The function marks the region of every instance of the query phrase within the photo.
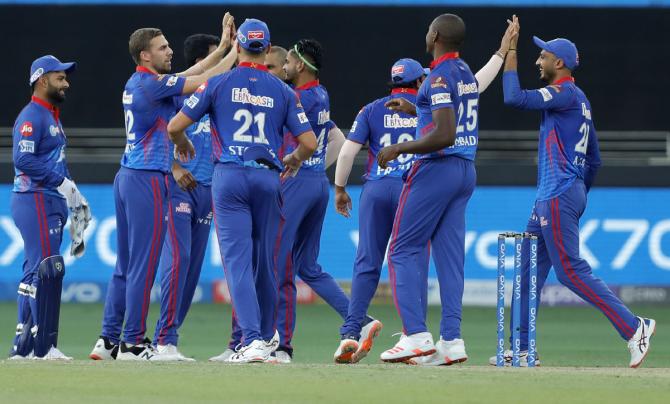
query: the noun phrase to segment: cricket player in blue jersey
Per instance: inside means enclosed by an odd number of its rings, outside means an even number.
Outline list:
[[[461,307],[463,287],[465,220],[465,209],[475,186],[475,172],[474,161],[478,139],[478,106],[479,94],[476,80],[466,63],[459,58],[459,50],[465,38],[465,25],[461,18],[452,14],[442,14],[431,23],[426,36],[427,51],[433,55],[430,74],[419,89],[416,106],[401,98],[389,101],[387,105],[406,112],[416,113],[417,119],[417,140],[387,146],[378,153],[378,162],[381,168],[387,168],[387,163],[409,153],[419,155],[406,175],[394,221],[388,255],[388,263],[394,300],[403,324],[403,336],[394,347],[382,353],[381,360],[388,362],[400,362],[438,352],[444,365],[467,360],[463,341],[460,336]],[[442,305],[441,338],[436,347],[425,323],[421,290],[427,271],[420,269],[426,266],[425,248],[430,243],[435,262]]]
[[[290,363],[293,354],[292,339],[295,326],[296,302],[297,298],[295,280],[296,274],[344,318],[347,312],[349,300],[332,276],[323,270],[317,262],[319,253],[321,233],[329,198],[329,182],[325,172],[328,149],[335,148],[335,157],[345,138],[330,118],[330,109],[328,92],[318,79],[322,63],[323,48],[316,40],[302,39],[289,49],[283,68],[286,74],[286,81],[292,85],[301,102],[312,129],[317,137],[317,149],[309,160],[305,161],[297,176],[284,180],[281,187],[283,200],[282,214],[283,218],[278,257],[279,298],[277,327],[280,337],[280,345],[272,360],[281,363]],[[284,146],[280,151],[281,156],[291,153],[298,146],[291,130],[286,130]],[[333,137],[332,133],[338,133],[342,141],[334,145],[329,142]]]
[[[270,48],[270,33],[265,22],[248,18],[240,27],[237,34],[238,67],[231,72],[212,78],[184,103],[184,107],[169,123],[168,130],[180,158],[189,157],[189,143],[182,131],[209,112],[215,162],[212,186],[215,225],[224,269],[237,321],[242,332],[242,347],[228,359],[222,354],[209,360],[243,363],[267,361],[280,343],[276,328],[277,284],[277,249],[279,245],[282,197],[280,187],[280,171],[285,164],[284,177],[295,175],[303,162],[308,159],[316,149],[316,138],[297,96],[287,85],[269,73],[264,65],[266,56]],[[292,133],[299,146],[280,161],[279,152],[284,145],[283,130],[284,126]]]
[[[355,156],[364,144],[369,143],[367,168],[364,177],[366,181],[361,194],[359,213],[359,241],[352,282],[351,299],[346,319],[340,330],[341,342],[334,355],[335,363],[356,363],[366,356],[372,347],[373,341],[382,328],[382,323],[377,320],[367,321],[366,313],[378,284],[395,213],[403,183],[402,175],[411,165],[414,159],[413,154],[403,154],[383,169],[377,163],[376,159],[378,151],[389,145],[414,140],[417,117],[408,114],[394,112],[385,106],[386,101],[396,98],[405,98],[414,105],[418,89],[425,78],[425,72],[420,63],[412,59],[400,59],[391,67],[391,95],[376,100],[362,108],[352,126],[346,141],[339,155],[335,179],[335,200],[337,212],[348,218],[352,202],[345,188]],[[426,303],[427,277],[423,290],[422,302]],[[426,249],[426,261],[430,257]]]
[[[368,169],[365,176],[366,182],[361,195],[359,215],[359,242],[352,284],[352,293],[348,317],[341,329],[341,342],[335,354],[335,361],[339,363],[356,363],[368,353],[372,345],[374,334],[367,333],[357,325],[367,310],[378,284],[385,251],[388,243],[403,183],[402,176],[414,160],[413,154],[401,155],[383,170],[377,163],[377,156],[380,149],[391,144],[414,140],[416,131],[417,119],[414,115],[393,111],[385,105],[395,98],[403,98],[412,104],[416,103],[417,90],[423,81],[423,70],[418,62],[408,59],[401,59],[392,67],[391,74],[392,95],[377,100],[363,108],[357,117],[339,156],[335,178],[336,190],[336,210],[348,218],[352,200],[344,189],[356,154],[365,142],[369,143]],[[486,90],[501,68],[512,37],[515,33],[511,24],[503,35],[500,47],[490,59],[475,75],[480,94]],[[465,353],[456,342],[442,347],[452,349],[447,355],[431,355],[418,358],[407,363],[427,365],[451,364],[455,360],[464,359]],[[427,275],[421,274],[424,318],[426,313]],[[429,252],[426,251],[426,266],[420,269],[427,271]]]
[[[172,165],[172,176],[170,180],[170,201],[167,226],[168,228],[159,264],[159,274],[161,285],[161,309],[154,336],[154,342],[159,352],[168,354],[185,361],[194,360],[185,356],[177,349],[178,339],[178,330],[183,323],[192,301],[197,287],[209,237],[212,218],[211,178],[213,171],[210,124],[209,115],[205,115],[184,131],[195,148],[195,158],[188,162],[179,163],[174,161]],[[189,67],[193,66],[215,51],[221,40],[216,36],[204,34],[196,34],[188,37],[184,43],[184,54]],[[176,97],[180,108],[186,96]]]
[[[117,231],[117,264],[108,287],[101,334],[89,356],[95,360],[144,360],[159,361],[180,359],[175,355],[157,351],[145,335],[150,296],[166,232],[166,219],[168,215],[169,191],[168,173],[170,175],[173,160],[171,147],[166,131],[167,124],[175,110],[174,97],[193,92],[210,77],[231,69],[237,55],[232,51],[222,58],[230,44],[234,28],[232,15],[224,15],[222,40],[216,51],[189,69],[176,75],[170,75],[172,51],[167,40],[161,31],[155,28],[140,28],[130,36],[129,51],[138,68],[125,85],[122,100],[125,117],[127,143],[114,184]],[[190,141],[186,144],[193,151]]]
[[[17,360],[32,358],[50,360],[72,360],[57,348],[62,280],[65,273],[64,261],[60,251],[63,232],[68,216],[68,210],[72,213],[71,235],[78,226],[75,222],[79,212],[85,212],[84,229],[90,219],[90,212],[87,202],[71,179],[66,162],[66,137],[61,123],[59,105],[64,102],[69,88],[68,75],[75,71],[75,62],[62,63],[52,55],[37,58],[31,65],[29,84],[32,89],[32,100],[22,109],[15,122],[13,130],[13,156],[15,175],[13,191],[10,200],[12,218],[22,237],[24,244],[23,276],[18,289],[18,321],[10,359]],[[72,255],[81,256],[83,252],[82,238],[77,239],[73,234]]]
[[[516,39],[512,45],[505,62],[503,84],[505,104],[521,109],[542,111],[538,148],[538,190],[526,231],[538,236],[537,266],[538,270],[537,284],[538,298],[552,265],[560,282],[604,314],[627,344],[631,355],[629,366],[635,368],[641,365],[648,352],[656,326],[656,320],[635,316],[603,281],[593,275],[591,267],[579,254],[579,220],[586,208],[587,196],[601,163],[599,150],[590,103],[584,93],[575,83],[573,72],[580,64],[576,45],[567,39],[559,38],[546,42],[534,36],[533,41],[542,50],[536,62],[540,72],[540,79],[549,85],[535,90],[522,90],[518,79]],[[527,354],[529,243],[527,239],[522,246],[523,261],[522,286],[521,342],[522,363],[527,366]],[[505,353],[506,363],[510,364],[512,355],[510,351]],[[519,25],[515,15],[514,22]]]

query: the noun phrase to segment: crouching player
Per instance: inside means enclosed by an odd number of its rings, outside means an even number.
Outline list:
[[[212,218],[211,180],[213,169],[209,115],[204,115],[199,121],[187,128],[186,133],[194,147],[196,155],[192,161],[179,163],[174,160],[172,167],[171,191],[166,238],[162,250],[159,266],[159,274],[161,285],[161,309],[155,332],[154,340],[160,353],[166,353],[175,360],[192,361],[193,359],[185,357],[177,348],[178,340],[178,330],[182,324],[190,307],[199,279],[209,237]],[[221,40],[216,36],[204,34],[196,34],[188,37],[184,43],[184,55],[189,67],[196,65],[216,49]],[[177,98],[180,108],[186,96]]]
[[[176,146],[176,153],[182,158],[189,156],[189,142],[182,131],[209,112],[215,165],[212,181],[213,209],[222,262],[238,324],[242,331],[243,347],[229,359],[220,355],[210,360],[218,361],[227,359],[232,362],[262,362],[267,360],[280,343],[276,328],[277,279],[274,252],[279,238],[281,213],[280,171],[282,164],[276,156],[283,145],[283,126],[288,127],[300,145],[283,159],[287,167],[284,175],[295,175],[303,161],[309,158],[316,148],[316,139],[304,111],[295,94],[288,86],[270,74],[265,66],[265,57],[270,49],[270,33],[265,22],[248,18],[238,29],[236,48],[239,54],[239,67],[228,73],[212,78],[187,100],[183,108],[169,123],[168,132]]]
[[[67,220],[69,209],[72,214],[71,232],[83,230],[90,219],[90,213],[87,203],[70,177],[65,158],[66,138],[61,124],[58,105],[65,101],[65,93],[69,86],[66,76],[76,68],[75,62],[63,63],[49,54],[37,59],[32,63],[29,83],[33,89],[31,101],[18,116],[13,129],[13,157],[15,169],[14,187],[10,202],[12,217],[23,238],[25,259],[23,266],[23,275],[18,291],[18,323],[10,358],[15,360],[32,358],[51,360],[72,360],[57,348],[60,304],[62,281],[65,271],[63,258],[60,254],[63,229]],[[83,253],[83,243],[74,236],[71,254],[79,256]],[[83,222],[75,223],[75,218],[83,218]]]

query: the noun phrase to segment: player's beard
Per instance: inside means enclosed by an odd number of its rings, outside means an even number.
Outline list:
[[[65,95],[65,89],[62,89],[62,94],[60,89],[50,84],[48,84],[46,96],[52,104],[59,104],[64,102],[66,98]]]

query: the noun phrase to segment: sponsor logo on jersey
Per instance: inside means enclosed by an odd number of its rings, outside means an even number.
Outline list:
[[[308,119],[305,113],[303,112],[301,112],[297,114],[297,118],[298,117],[300,123],[303,124],[308,123]]]
[[[49,128],[50,135],[52,136],[56,136],[60,133],[60,129],[58,126],[52,125]]]
[[[205,82],[198,87],[195,92],[197,93],[201,93],[204,92],[207,86],[207,82]]]
[[[264,38],[264,32],[262,31],[249,31],[247,35],[248,39],[251,40],[263,40]]]
[[[191,214],[191,207],[189,203],[185,202],[180,202],[176,209],[175,209],[177,213],[182,213]]]
[[[587,120],[591,120],[591,111],[587,108],[586,103],[581,103],[582,109],[582,114]]]
[[[416,117],[408,118],[404,118],[397,114],[384,114],[384,128],[416,128],[418,120]]]
[[[199,97],[194,94],[193,94],[185,101],[185,105],[192,109],[196,107],[196,106],[199,102]]]
[[[447,85],[445,80],[440,76],[439,76],[432,79],[431,78],[431,83],[430,87],[433,88],[447,88]]]
[[[545,102],[547,102],[554,98],[553,97],[551,93],[548,89],[544,88],[542,88],[538,90],[542,97],[544,101]]]
[[[196,128],[192,133],[192,135],[198,135],[202,133],[210,133],[211,131],[210,125],[210,121],[211,120],[207,119],[206,120],[199,122],[198,123]]]
[[[34,141],[24,140],[19,141],[19,146],[21,154],[22,153],[34,153]]]
[[[239,103],[248,104],[252,104],[252,105],[270,108],[274,108],[274,99],[270,97],[266,96],[253,95],[245,88],[232,88],[232,102]]]
[[[355,132],[357,125],[358,121],[354,121],[354,122],[350,130],[350,132]]]
[[[436,94],[431,96],[431,105],[447,104],[452,102],[451,99],[451,95],[448,93],[439,93],[441,94]]]
[[[30,122],[25,122],[21,125],[20,130],[20,132],[22,136],[27,137],[32,135],[33,134],[33,130],[32,123]]]
[[[330,121],[330,112],[327,110],[323,110],[318,112],[318,125],[323,125]]]
[[[477,93],[478,91],[477,83],[475,82],[465,84],[461,81],[460,80],[457,84],[458,92],[459,96],[461,96],[465,94],[468,94]]]
[[[404,73],[404,65],[398,65],[392,67],[392,75],[398,75]]]
[[[131,92],[130,94],[125,91],[123,93],[122,100],[122,104],[129,105],[133,103],[133,95]]]
[[[178,81],[178,76],[170,76],[166,83],[166,86],[171,87],[175,85]]]

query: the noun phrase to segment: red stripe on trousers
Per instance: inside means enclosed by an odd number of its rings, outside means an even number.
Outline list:
[[[396,281],[396,276],[395,269],[392,262],[391,257],[395,247],[399,230],[400,223],[407,198],[409,194],[412,181],[422,161],[416,161],[412,167],[405,184],[401,193],[399,204],[394,222],[392,238],[390,246],[389,245],[388,261],[390,280],[392,287],[393,297],[393,301],[400,318],[402,319],[401,311],[397,300]]]
[[[38,221],[40,241],[40,243],[42,254],[42,258],[47,257],[45,247],[44,232],[43,228],[41,210],[39,200],[39,193],[33,193],[36,205],[36,217]],[[46,241],[48,244],[48,239]]]
[[[150,283],[151,267],[154,260],[156,239],[157,239],[159,232],[156,225],[159,221],[160,217],[159,209],[157,209],[158,192],[157,185],[157,181],[155,178],[151,178],[151,184],[153,200],[154,204],[153,205],[154,209],[152,238],[150,248],[150,254],[146,273],[145,284],[143,294],[143,299],[141,323],[141,334],[144,334],[146,327],[146,315],[149,305],[151,288]],[[137,338],[136,343],[140,343],[142,336]]]
[[[635,331],[630,328],[621,317],[588,286],[584,283],[571,265],[569,257],[568,257],[564,246],[560,229],[560,213],[558,198],[551,199],[552,230],[554,234],[554,243],[558,250],[561,263],[564,271],[573,284],[589,298],[593,304],[600,308],[607,317],[622,330],[629,329],[633,335]]]

